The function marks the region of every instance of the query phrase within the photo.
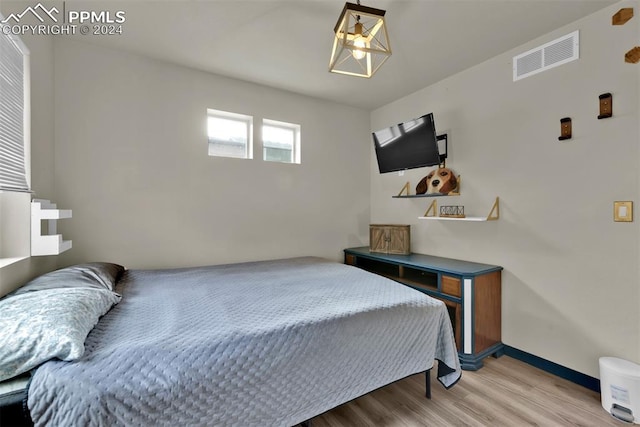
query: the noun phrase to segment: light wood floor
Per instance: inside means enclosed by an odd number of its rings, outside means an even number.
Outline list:
[[[359,426],[393,427],[426,426],[614,426],[622,427],[626,424],[612,418],[601,406],[599,394],[580,386],[552,375],[507,356],[496,359],[490,357],[484,360],[484,367],[477,371],[463,371],[462,378],[452,389],[446,390],[432,377],[432,401],[425,398],[424,374],[415,375],[371,393],[317,417],[312,420],[312,427]]]

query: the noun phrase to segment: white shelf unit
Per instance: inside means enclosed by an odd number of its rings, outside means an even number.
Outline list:
[[[57,234],[57,220],[72,217],[72,210],[67,210],[57,209],[57,206],[48,200],[40,199],[34,199],[31,203],[31,256],[57,255],[67,250],[72,247],[72,241],[68,240],[63,240],[62,235]],[[47,220],[47,234],[42,235],[42,221]]]
[[[451,217],[446,217],[436,216],[437,209],[436,208],[436,201],[434,200],[427,210],[424,216],[419,217],[419,219],[435,220],[446,221],[471,221],[480,222],[498,220],[499,218],[499,197],[496,197],[495,201],[488,215],[486,216],[468,216],[463,218]],[[429,215],[430,210],[431,211],[435,212],[431,215]]]

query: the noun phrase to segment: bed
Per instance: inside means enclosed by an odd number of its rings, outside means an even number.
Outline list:
[[[100,306],[97,313],[108,307],[86,337],[80,356],[70,358],[59,355],[33,368],[26,404],[35,425],[98,426],[157,425],[193,425],[294,426],[337,406],[404,377],[431,369],[438,359],[438,379],[447,389],[457,382],[461,374],[451,324],[444,304],[408,287],[359,269],[318,258],[304,258],[168,270],[128,270],[104,274],[91,272],[88,283],[96,276],[104,282],[89,292],[115,295]],[[21,295],[61,291],[50,280]],[[16,297],[11,295],[0,300],[0,312],[4,302]]]

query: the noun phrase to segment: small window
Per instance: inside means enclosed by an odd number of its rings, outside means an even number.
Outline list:
[[[263,151],[263,160],[268,161],[300,164],[300,125],[264,119],[262,129]]]
[[[29,192],[28,177],[28,160],[30,118],[29,101],[29,61],[28,50],[19,39],[3,33],[0,37],[0,177],[0,190]]]
[[[209,109],[208,110],[208,155],[214,156],[250,159],[253,157],[252,149],[253,119],[251,116]]]
[[[30,256],[30,223],[31,219],[30,166],[30,63],[29,51],[18,36],[8,34],[4,31],[0,36],[0,268]],[[6,293],[7,289],[0,289],[0,293]],[[5,19],[0,13],[0,21]]]

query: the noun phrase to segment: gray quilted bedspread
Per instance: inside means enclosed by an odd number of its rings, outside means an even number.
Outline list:
[[[352,267],[315,258],[294,259],[174,270],[128,270],[116,288],[123,296],[122,301],[104,316],[87,338],[85,354],[76,362],[49,361],[36,370],[29,388],[28,404],[35,426],[291,426],[394,381],[430,368],[439,359],[439,380],[447,387],[459,380],[460,370],[450,321],[443,303],[389,280]]]

